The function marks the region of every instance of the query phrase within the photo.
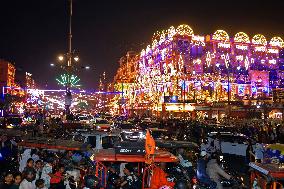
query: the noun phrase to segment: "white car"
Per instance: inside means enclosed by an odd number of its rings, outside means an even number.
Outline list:
[[[242,156],[246,157],[246,150],[249,142],[249,138],[245,135],[241,134],[237,134],[229,132],[220,132],[220,136],[219,138],[221,145],[221,149],[222,153],[227,154]],[[217,132],[213,132],[209,133],[207,138],[208,140],[208,144],[210,145],[212,141],[213,141],[217,134]],[[253,147],[255,146],[254,144]]]

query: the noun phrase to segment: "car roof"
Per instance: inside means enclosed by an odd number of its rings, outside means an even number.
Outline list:
[[[101,132],[95,131],[97,132],[77,132],[73,133],[73,135],[77,135],[88,136],[119,136],[119,134],[117,133],[109,133]]]
[[[218,134],[216,133],[220,133],[220,135],[227,136],[237,136],[248,137],[246,135],[239,133],[225,132],[210,132],[209,131],[208,136],[214,136]]]
[[[135,154],[137,155],[130,154],[120,154],[115,152],[115,149],[102,149],[97,151],[96,151],[93,156],[93,161],[98,161],[103,162],[107,161],[118,162],[145,162],[145,155],[141,154]],[[156,150],[154,156],[154,162],[177,162],[178,160],[178,158],[169,152],[167,151],[160,150]]]

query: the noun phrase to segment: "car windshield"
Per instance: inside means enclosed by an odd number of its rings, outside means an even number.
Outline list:
[[[118,126],[120,127],[118,128],[125,129],[135,129],[134,125],[130,124],[122,124]]]
[[[88,117],[82,116],[81,117],[80,115],[79,120],[88,120]]]
[[[11,117],[7,119],[7,122],[10,124],[21,124],[22,122],[22,118],[16,117]]]
[[[97,123],[100,124],[108,124],[108,121],[106,120],[97,120]]]

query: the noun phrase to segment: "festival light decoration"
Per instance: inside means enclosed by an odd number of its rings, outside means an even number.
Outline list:
[[[229,35],[223,30],[218,30],[213,34],[212,39],[215,40],[222,41],[226,42],[229,41]]]
[[[206,55],[206,61],[208,68],[210,66],[212,58],[211,57],[210,52],[207,52]]]
[[[247,55],[244,62],[244,64],[247,71],[249,68],[250,63]]]
[[[169,40],[173,40],[174,35],[176,35],[176,31],[174,27],[172,26],[168,29],[167,34],[168,32],[168,38]]]
[[[241,43],[250,43],[250,41],[249,37],[246,33],[242,32],[238,32],[234,37],[234,42]]]
[[[195,33],[193,31],[188,25],[182,24],[183,25],[179,25],[176,30],[176,33],[183,36],[184,35],[191,36]]]
[[[263,46],[267,45],[267,41],[265,37],[261,34],[256,34],[252,39],[252,43],[255,45],[263,45]]]
[[[130,99],[128,107],[139,107],[139,104],[156,104],[156,108],[148,107],[148,109],[161,109],[161,102],[163,102],[164,96],[177,96],[181,95],[180,86],[186,84],[186,88],[193,89],[186,91],[185,98],[190,99],[197,98],[194,100],[205,102],[226,101],[227,95],[226,90],[228,77],[227,72],[231,78],[230,87],[232,100],[234,100],[235,96],[247,94],[251,95],[251,89],[253,84],[249,84],[251,78],[249,73],[259,70],[269,71],[278,69],[278,63],[279,51],[283,43],[282,39],[277,37],[271,39],[268,46],[264,36],[260,34],[254,36],[251,41],[248,35],[244,32],[240,32],[234,35],[231,41],[229,36],[224,30],[218,30],[209,38],[202,36],[194,35],[193,30],[187,25],[181,25],[176,28],[172,26],[167,30],[155,33],[150,45],[146,46],[146,50],[141,51],[139,60],[135,60],[140,64],[135,72],[135,85],[129,85],[129,92],[123,98]],[[210,86],[214,92],[210,95],[208,93],[208,86]],[[247,84],[243,85],[239,91],[238,88],[241,84],[237,82],[247,82]],[[179,99],[184,98],[180,96]],[[187,69],[185,74],[185,68]]]
[[[64,75],[60,75],[60,77],[55,80],[57,81],[59,85],[66,86],[68,83],[69,82],[71,87],[77,87],[82,86],[78,84],[80,80],[77,76],[73,75],[63,74]]]
[[[270,40],[269,44],[272,46],[279,47],[283,48],[284,47],[284,43],[282,38],[278,37],[274,37]]]

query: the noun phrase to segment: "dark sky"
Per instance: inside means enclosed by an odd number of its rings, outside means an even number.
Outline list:
[[[172,25],[176,27],[183,23],[190,25],[196,34],[209,34],[219,29],[223,29],[232,35],[239,31],[247,32],[251,38],[255,33],[262,33],[269,39],[277,34],[283,37],[284,26],[283,17],[284,1],[276,1],[215,1],[197,0],[193,1],[165,0],[115,0],[111,1],[103,0],[74,0],[73,7],[73,48],[79,52],[80,60],[80,65],[89,65],[92,69],[88,71],[82,71],[78,74],[82,79],[81,83],[87,88],[92,89],[97,88],[99,75],[106,71],[108,80],[111,81],[118,66],[118,60],[129,50],[140,50],[146,47],[155,31],[165,29]],[[42,86],[46,86],[53,89],[56,85],[55,77],[59,75],[59,70],[49,67],[50,63],[55,62],[58,54],[67,52],[67,44],[66,40],[67,26],[67,0],[0,0],[0,58],[15,62],[17,67],[32,73],[37,82]]]

